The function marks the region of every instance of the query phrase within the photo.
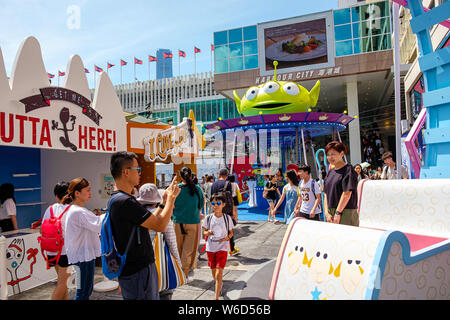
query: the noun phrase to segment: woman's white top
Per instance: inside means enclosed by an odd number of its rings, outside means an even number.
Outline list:
[[[56,203],[47,208],[44,214],[42,221],[47,220],[45,219],[50,219],[50,207],[53,207],[53,213],[55,218],[58,218],[67,207],[69,205],[65,204]],[[67,212],[62,216],[61,220],[61,224],[63,237],[65,240],[65,223],[68,212]],[[66,249],[66,239],[62,248],[61,255],[66,255],[67,250]],[[50,255],[56,256],[58,254],[57,252],[53,252],[47,251],[47,254]]]
[[[237,190],[238,186],[236,182],[231,183],[232,185],[232,197],[236,197],[237,195]]]
[[[14,215],[15,217],[16,213],[16,206],[12,198],[9,198],[5,200],[3,204],[0,204],[0,220],[9,219]]]
[[[73,204],[66,214],[65,227],[65,241],[68,260],[70,264],[81,262],[87,262],[101,256],[101,246],[99,234],[101,233],[101,227],[105,214],[98,216],[87,209]]]

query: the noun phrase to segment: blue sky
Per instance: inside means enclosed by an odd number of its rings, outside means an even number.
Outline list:
[[[173,66],[174,76],[178,75],[178,49],[185,51],[188,57],[181,59],[181,74],[194,74],[194,45],[203,51],[197,55],[197,72],[206,72],[211,70],[210,44],[212,43],[213,32],[227,29],[333,9],[337,9],[337,0],[317,0],[313,1],[299,0],[209,0],[171,0],[167,1],[139,0],[117,1],[93,0],[0,0],[0,44],[8,77],[20,43],[28,36],[35,36],[40,43],[46,68],[49,73],[57,74],[58,70],[65,71],[69,57],[73,54],[79,54],[90,72],[87,76],[91,88],[94,83],[94,63],[106,70],[107,61],[116,65],[108,71],[114,85],[120,84],[120,59],[124,59],[129,64],[122,69],[122,83],[133,82],[134,67],[133,62],[134,56],[144,61],[143,65],[136,65],[136,77],[140,80],[148,80],[148,55],[156,55],[157,48],[169,48],[174,53]],[[151,64],[151,79],[155,78],[156,64]]]

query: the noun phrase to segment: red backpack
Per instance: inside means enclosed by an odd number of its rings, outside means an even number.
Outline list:
[[[58,218],[55,217],[53,211],[53,206],[50,206],[50,218],[44,220],[41,227],[41,231],[42,235],[38,239],[41,247],[41,251],[45,258],[48,266],[49,263],[48,254],[46,258],[43,251],[54,252],[58,252],[57,256],[50,261],[55,261],[55,264],[57,264],[59,260],[64,242],[64,238],[62,232],[62,227],[61,220],[63,215],[67,212],[71,205],[68,205]]]

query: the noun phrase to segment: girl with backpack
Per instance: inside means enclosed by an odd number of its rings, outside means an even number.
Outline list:
[[[67,194],[63,199],[63,204],[72,204],[66,215],[65,228],[65,240],[67,251],[68,262],[73,265],[77,276],[77,287],[75,300],[88,300],[93,291],[95,268],[95,259],[101,256],[101,247],[99,235],[101,231],[102,224],[105,214],[98,216],[84,207],[86,202],[90,200],[92,194],[89,182],[83,178],[76,178],[70,182]]]
[[[57,274],[57,284],[52,294],[51,300],[68,300],[68,294],[67,281],[70,275],[67,271],[69,265],[67,255],[66,245],[64,243],[60,252],[54,252],[46,251],[48,266],[50,267],[54,267]],[[69,205],[67,204],[63,204],[63,199],[67,192],[69,184],[63,181],[55,185],[54,190],[54,194],[56,199],[56,203],[48,207],[44,214],[42,221],[44,222],[52,216],[56,218],[60,217],[63,237],[64,239],[65,231],[64,225],[66,218],[66,210]],[[41,234],[42,232],[42,225],[41,227]],[[60,255],[58,259],[58,254]]]
[[[175,202],[175,207],[173,211],[173,219],[175,230],[179,254],[181,258],[183,272],[186,276],[188,282],[192,281],[192,278],[188,276],[190,271],[191,270],[195,269],[197,256],[200,218],[200,213],[204,203],[203,194],[200,187],[194,183],[191,169],[187,167],[183,167],[180,171],[180,176],[182,181],[179,185],[181,190]]]

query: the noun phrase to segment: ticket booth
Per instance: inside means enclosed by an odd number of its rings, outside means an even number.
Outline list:
[[[6,75],[3,58],[0,50],[0,183],[12,183],[15,189],[14,194],[16,202],[18,230],[0,233],[0,299],[19,293],[57,278],[53,268],[48,269],[37,239],[40,231],[30,228],[31,223],[40,219],[49,205],[55,202],[53,191],[55,184],[61,181],[70,182],[73,178],[84,177],[89,181],[92,189],[92,198],[85,206],[92,211],[105,207],[114,186],[110,171],[110,158],[112,153],[126,149],[126,123],[120,103],[111,81],[106,73],[101,73],[92,99],[82,59],[77,55],[73,55],[68,61],[65,78],[61,87],[52,85],[44,65],[40,45],[36,38],[30,37],[23,41],[19,49],[14,63],[9,81]]]

